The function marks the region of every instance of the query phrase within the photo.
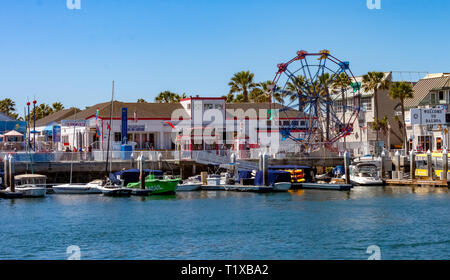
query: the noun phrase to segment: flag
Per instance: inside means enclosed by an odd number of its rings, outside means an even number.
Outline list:
[[[110,123],[105,124],[107,125],[107,129],[110,130],[111,130],[111,128]]]

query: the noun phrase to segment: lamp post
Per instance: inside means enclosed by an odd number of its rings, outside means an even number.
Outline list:
[[[36,133],[35,126],[36,120],[35,118],[36,112],[35,110],[37,101],[35,100],[33,100],[33,131],[34,137],[33,150],[35,153],[36,149]]]
[[[31,103],[29,102],[27,102],[28,114],[27,122],[28,132],[27,147],[27,151],[29,151],[31,145],[30,144],[31,133],[30,120],[30,107]]]

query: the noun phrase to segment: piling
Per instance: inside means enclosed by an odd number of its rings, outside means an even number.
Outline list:
[[[258,164],[258,170],[261,171],[263,170],[263,154],[261,151],[258,155],[258,161],[259,159]]]
[[[380,166],[381,166],[380,171],[381,175],[380,173],[380,178],[383,180],[385,176],[385,160],[386,154],[384,150],[383,150],[381,154],[381,161]]]
[[[446,148],[445,148],[443,152],[443,171],[444,177],[443,175],[443,180],[447,181],[448,179],[448,152]]]
[[[11,192],[15,192],[15,188],[14,171],[14,161],[12,155],[9,155],[9,182],[10,180],[9,184]]]
[[[7,155],[6,154],[3,160],[4,162],[4,186],[6,190],[9,186],[9,174],[8,176],[9,168],[9,162],[8,164],[9,159]]]
[[[141,190],[145,190],[145,158],[143,154],[141,153],[140,157],[139,155],[140,175],[140,186]]]
[[[410,153],[410,179],[413,180],[415,179],[416,163],[415,157],[416,158],[415,152],[413,149]]]
[[[236,154],[234,153],[233,152],[230,156],[230,161],[232,166],[231,169],[231,174],[233,174],[233,178],[235,176],[236,168]]]
[[[161,170],[162,170],[163,157],[161,153],[158,153],[157,157],[158,163],[158,169]]]
[[[430,150],[428,150],[427,153],[427,163],[428,173],[428,177],[432,180],[433,180],[434,174],[433,175],[432,160],[432,155]]]
[[[344,154],[344,159],[345,177],[345,182],[346,184],[350,184],[350,169],[349,171],[350,165],[350,154],[347,150]]]
[[[268,169],[269,155],[264,152],[262,155],[262,162],[263,180],[263,184],[264,186],[268,186],[269,185],[268,178]]]

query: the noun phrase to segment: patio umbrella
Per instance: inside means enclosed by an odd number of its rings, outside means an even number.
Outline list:
[[[11,137],[18,137],[23,136],[23,134],[17,131],[13,130],[11,131],[10,131],[4,134],[4,136]]]

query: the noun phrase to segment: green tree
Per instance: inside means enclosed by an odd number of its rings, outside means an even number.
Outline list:
[[[340,73],[336,78],[333,83],[333,86],[332,84],[334,90],[337,91],[337,94],[341,93],[342,109],[342,121],[345,125],[346,121],[346,112],[347,102],[345,94],[346,91],[351,84],[351,81],[349,77],[344,73]],[[346,137],[344,137],[344,150],[346,147]]]
[[[374,101],[374,122],[377,122],[379,119],[378,96],[378,91],[383,90],[389,90],[390,86],[390,81],[384,78],[385,74],[382,72],[377,72],[373,71],[363,75],[362,84],[362,89],[367,92],[373,91]],[[376,139],[378,143],[379,137],[379,130],[376,130]]]
[[[391,85],[389,92],[389,95],[391,99],[396,100],[396,99],[400,101],[400,103],[402,114],[402,126],[401,126],[403,137],[404,148],[407,153],[409,152],[409,146],[407,142],[407,137],[405,121],[405,108],[404,103],[405,99],[412,98],[413,98],[414,93],[411,84],[410,84],[406,82],[396,82]]]
[[[155,99],[156,102],[159,103],[176,103],[181,101],[179,100],[183,97],[178,94],[170,91],[164,91],[160,93],[159,94]],[[184,96],[186,95],[184,94],[183,94]]]
[[[287,96],[291,102],[298,100],[298,110],[302,112],[304,108],[304,104],[306,97],[305,91],[307,83],[307,79],[303,76],[299,75],[289,81],[286,86],[286,90],[290,92],[285,95]]]
[[[63,110],[64,108],[63,104],[59,102],[54,102],[52,105],[52,110],[53,112],[57,112]]]
[[[140,98],[137,100],[137,103],[147,103],[144,99]]]
[[[18,114],[13,112],[15,112],[15,102],[9,98],[4,98],[6,99],[0,100],[0,112],[1,112],[15,119],[19,118],[18,117]]]
[[[249,98],[248,97],[251,90],[256,87],[256,85],[253,81],[254,77],[254,74],[249,71],[240,71],[242,72],[235,73],[231,80],[228,84],[231,88],[230,89],[230,93],[241,93],[243,96],[243,102],[249,102]]]

